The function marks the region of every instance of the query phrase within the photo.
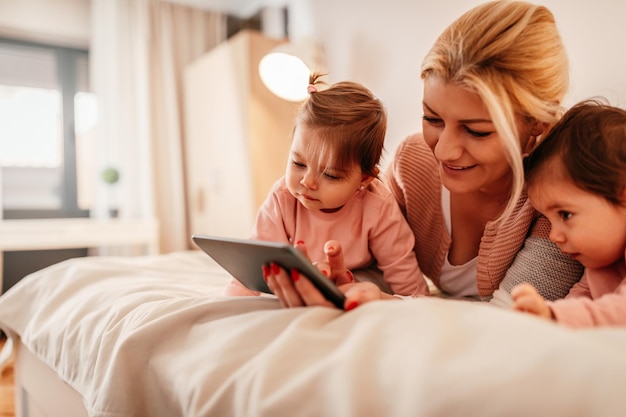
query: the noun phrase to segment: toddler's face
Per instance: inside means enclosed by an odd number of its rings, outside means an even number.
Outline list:
[[[534,207],[540,212],[547,217],[551,224],[550,239],[557,244],[562,251],[583,264],[586,268],[597,268],[609,265],[623,258],[626,245],[626,207],[613,205],[603,197],[597,195],[577,187],[568,179],[548,168],[528,189],[529,198]]]
[[[352,197],[362,184],[368,183],[369,176],[362,174],[360,167],[356,163],[347,171],[339,170],[332,165],[332,161],[327,161],[307,151],[310,141],[320,140],[315,129],[307,129],[297,125],[295,130],[286,171],[286,183],[289,190],[294,197],[298,199],[301,204],[308,209],[328,211],[333,211],[342,207]]]

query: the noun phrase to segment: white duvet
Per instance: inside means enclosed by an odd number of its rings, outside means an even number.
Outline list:
[[[229,277],[198,251],[149,257],[127,258],[90,257],[67,261],[29,275],[0,298],[0,326],[10,334],[18,334],[26,346],[52,368],[83,397],[90,415],[99,417],[130,416],[325,416],[446,416],[626,416],[626,329],[571,330],[528,316],[484,304],[433,298],[367,304],[347,313],[328,308],[282,309],[273,297],[223,298],[218,293]]]

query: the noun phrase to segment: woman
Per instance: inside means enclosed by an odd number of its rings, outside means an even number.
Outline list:
[[[562,298],[582,274],[582,265],[563,255],[549,239],[549,222],[532,208],[524,191],[523,174],[523,155],[529,153],[562,113],[561,103],[568,86],[568,64],[566,54],[552,14],[545,7],[519,1],[494,1],[477,6],[464,14],[443,32],[423,61],[421,75],[424,81],[423,116],[422,133],[411,136],[400,145],[385,177],[415,235],[415,253],[422,271],[445,293],[455,296],[494,300],[500,304],[509,302],[508,292],[519,282],[530,282],[547,299]],[[268,276],[268,284],[285,306],[330,305],[309,282],[295,274],[295,279],[281,270]],[[340,285],[346,296],[346,310],[372,300],[398,297],[383,292],[375,285],[365,282]],[[341,248],[334,244],[327,254],[327,261],[338,284],[349,281],[341,256]]]

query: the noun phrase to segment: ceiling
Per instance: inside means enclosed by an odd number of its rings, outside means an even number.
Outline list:
[[[287,4],[288,0],[165,0],[174,3],[182,4],[190,6],[234,15],[243,18],[247,18],[255,14],[261,9],[265,7],[283,7]]]

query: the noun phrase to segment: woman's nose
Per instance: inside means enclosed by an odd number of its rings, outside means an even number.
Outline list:
[[[460,139],[451,128],[447,126],[440,130],[437,142],[434,149],[434,153],[437,159],[441,161],[453,161],[459,159],[463,152],[462,144]]]

